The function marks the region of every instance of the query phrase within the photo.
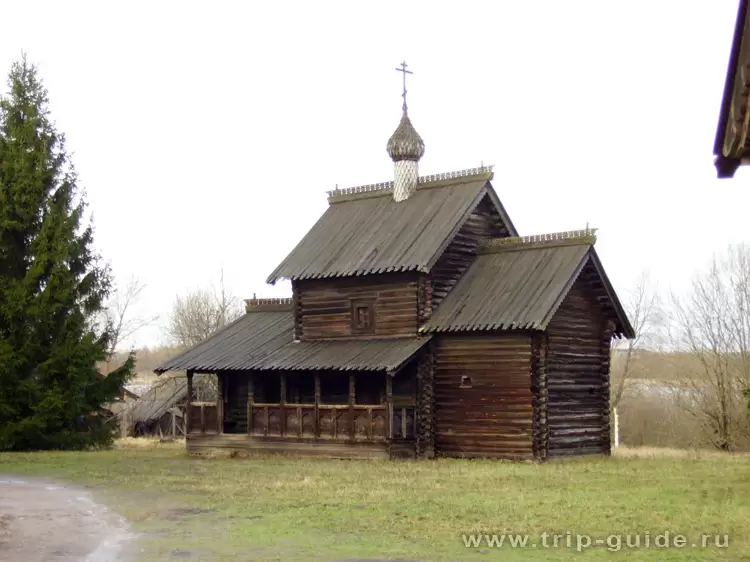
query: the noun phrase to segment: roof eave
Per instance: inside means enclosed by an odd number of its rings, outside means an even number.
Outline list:
[[[724,141],[735,84],[735,80],[746,17],[747,18],[748,0],[740,0],[738,10],[725,81],[725,83],[716,135],[714,147],[714,155],[720,158],[723,157],[723,151]],[[734,172],[729,175],[722,176],[720,171],[719,177],[732,177]]]
[[[249,313],[245,312],[244,314],[240,315],[237,319],[216,331],[204,340],[184,350],[160,365],[153,370],[155,374],[160,375],[172,371],[181,371],[186,369],[177,368],[178,363],[183,360],[186,355],[197,348],[208,344],[214,339],[243,319]]]
[[[490,181],[488,181],[486,186],[487,192],[491,200],[496,207],[502,219],[509,231],[509,236],[519,236],[518,232],[511,220],[500,199]]]
[[[717,172],[717,177],[720,179],[733,178],[736,172],[742,164],[742,160],[735,158],[731,158],[720,155],[716,157],[714,165],[715,165]]]
[[[590,252],[590,256],[595,267],[604,285],[605,291],[608,297],[614,306],[622,336],[628,339],[635,339],[635,331],[609,279],[597,254],[593,246]]]

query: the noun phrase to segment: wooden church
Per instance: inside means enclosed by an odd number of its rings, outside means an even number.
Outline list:
[[[405,91],[402,118],[386,147],[396,167],[393,181],[329,192],[329,207],[302,240],[268,277],[268,283],[291,279],[291,299],[247,299],[245,316],[160,366],[156,372],[186,371],[189,387],[196,372],[218,375],[218,402],[188,403],[187,448],[191,453],[217,449],[370,458],[454,456],[541,460],[560,456],[610,452],[609,402],[610,346],[613,337],[633,338],[633,330],[595,252],[593,229],[520,237],[494,189],[490,167],[426,176],[417,173],[425,145],[408,118]]]

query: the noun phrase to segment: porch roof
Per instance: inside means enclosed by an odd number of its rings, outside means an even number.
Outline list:
[[[430,336],[403,338],[359,340],[340,340],[297,342],[293,341],[293,318],[291,311],[251,311],[199,344],[185,351],[156,368],[155,373],[191,370],[198,372],[211,372],[249,370],[357,370],[393,372],[400,368],[421,348],[429,341]]]

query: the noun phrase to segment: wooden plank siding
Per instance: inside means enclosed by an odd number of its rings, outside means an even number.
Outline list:
[[[477,247],[482,240],[509,236],[508,230],[488,196],[485,196],[467,218],[436,263],[432,270],[430,277],[431,289],[429,293],[431,300],[428,310],[436,308],[457,282],[475,258]]]
[[[609,365],[611,332],[607,330],[601,308],[592,295],[585,279],[581,277],[574,284],[548,325],[547,336],[547,358],[546,381],[547,403],[548,457],[555,457],[580,454],[601,453],[610,454],[609,403]]]
[[[435,347],[435,442],[437,453],[443,456],[489,457],[520,459],[533,459],[533,416],[531,377],[531,334],[525,333],[493,333],[441,336]],[[469,381],[462,377],[471,377]]]
[[[299,311],[296,315],[300,324],[296,331],[297,336],[302,340],[349,338],[353,337],[351,303],[353,299],[372,300],[374,304],[375,325],[374,332],[370,337],[415,336],[417,332],[418,324],[418,275],[414,273],[390,273],[363,277],[322,279],[294,281],[293,288]]]

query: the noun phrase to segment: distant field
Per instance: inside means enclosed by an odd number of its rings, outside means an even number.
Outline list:
[[[181,445],[128,440],[111,452],[0,454],[0,471],[54,478],[90,485],[101,499],[130,519],[135,529],[143,534],[135,560],[334,560],[357,559],[444,560],[566,560],[576,553],[576,533],[595,541],[613,534],[623,535],[620,551],[611,553],[604,545],[585,549],[588,559],[693,560],[750,558],[750,458],[710,453],[649,450],[623,451],[623,456],[550,463],[544,465],[481,461],[442,460],[413,462],[304,460],[280,457],[240,459],[188,459]],[[665,532],[686,535],[687,544],[681,548],[626,548],[625,534],[655,537]],[[479,547],[466,547],[463,535],[473,533],[529,535],[527,547],[488,547],[483,537]],[[729,548],[713,547],[714,534],[729,535]],[[691,547],[705,533],[710,549]],[[552,548],[552,533],[562,534],[557,548]],[[541,533],[548,533],[549,549],[542,545]],[[572,548],[565,546],[569,530]]]

